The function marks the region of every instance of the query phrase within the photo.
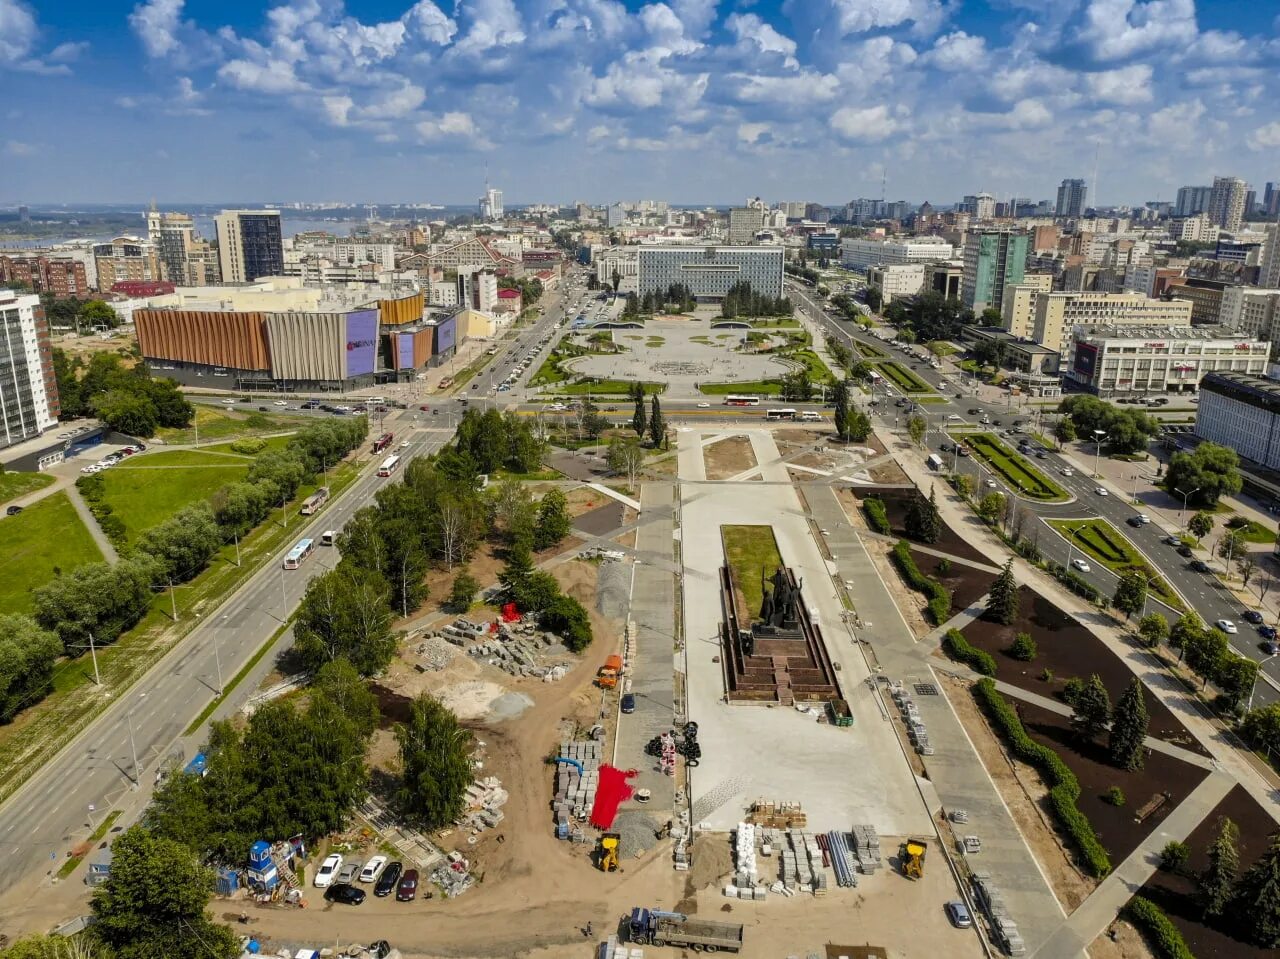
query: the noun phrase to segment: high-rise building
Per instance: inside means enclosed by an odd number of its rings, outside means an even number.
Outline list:
[[[606,212],[606,225],[609,227],[621,226],[626,220],[626,210],[621,204],[617,203],[608,206]]]
[[[987,220],[995,217],[996,203],[994,196],[986,193],[981,193],[974,195],[966,195],[963,199],[961,206],[962,211],[970,213],[977,220]]]
[[[728,242],[733,245],[748,245],[754,242],[757,233],[762,229],[764,224],[762,207],[752,206],[731,208],[729,213]]]
[[[145,214],[149,241],[155,246],[159,256],[163,278],[177,285],[188,285],[188,253],[196,238],[193,218],[190,214],[173,212],[165,213],[152,209]]]
[[[1074,218],[1082,216],[1086,206],[1087,187],[1085,179],[1064,179],[1058,188],[1055,215],[1059,217]]]
[[[1267,182],[1265,188],[1262,209],[1264,215],[1273,217],[1280,215],[1280,185],[1274,182]]]
[[[979,313],[988,308],[1000,309],[1003,302],[1004,289],[1008,285],[1017,285],[1023,282],[1030,238],[1027,234],[1004,231],[983,231],[969,234],[964,249],[964,270],[961,288],[961,298],[964,304]]]
[[[154,245],[149,241],[134,237],[121,236],[102,244],[95,244],[93,248],[97,274],[98,289],[108,293],[117,282],[154,282],[162,279],[160,261]]]
[[[504,216],[503,191],[486,185],[485,193],[479,201],[479,213],[482,218],[488,220],[501,220]]]
[[[1271,223],[1264,228],[1264,239],[1259,259],[1260,269],[1258,284],[1263,287],[1272,288],[1280,288],[1280,224]]]
[[[284,257],[281,216],[279,210],[225,210],[214,218],[217,230],[219,262],[223,283],[231,284],[252,282],[260,277],[282,275],[284,271]]]
[[[19,294],[7,289],[0,289],[0,447],[8,447],[39,435],[56,424],[60,410],[48,328],[40,298],[37,294]]]
[[[1207,211],[1212,188],[1208,186],[1185,186],[1178,189],[1173,215],[1179,217],[1188,217]]]
[[[24,205],[20,205],[18,209],[19,223],[30,223],[30,217],[29,208]]]
[[[1230,233],[1240,230],[1245,210],[1245,198],[1249,187],[1242,179],[1235,177],[1215,177],[1211,189],[1207,211],[1211,221]]]

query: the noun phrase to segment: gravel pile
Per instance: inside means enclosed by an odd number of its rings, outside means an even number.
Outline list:
[[[635,809],[619,811],[612,831],[620,833],[620,858],[624,860],[633,858],[638,852],[643,853],[657,845],[658,841],[656,835],[659,825],[645,812]]]

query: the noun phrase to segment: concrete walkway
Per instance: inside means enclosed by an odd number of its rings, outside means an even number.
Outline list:
[[[115,564],[119,559],[116,549],[102,530],[74,483],[67,485],[64,489],[86,528],[103,554],[105,561]]]
[[[641,504],[640,502],[617,491],[603,484],[596,482],[587,482],[586,486],[637,511],[641,511]]]

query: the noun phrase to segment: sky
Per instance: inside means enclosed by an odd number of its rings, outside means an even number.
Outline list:
[[[1241,175],[1257,188],[1280,177],[1280,14],[1275,0],[355,0],[288,0],[275,6],[238,0],[0,0],[0,202],[475,202],[487,179],[513,203],[665,199],[677,204],[742,203],[748,197],[840,203],[862,196],[950,203],[971,192],[1050,199],[1064,176],[1088,179],[1091,203],[1120,204],[1172,198],[1180,185],[1208,183],[1213,175]]]

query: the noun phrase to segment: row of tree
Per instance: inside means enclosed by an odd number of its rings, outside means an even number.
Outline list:
[[[1226,920],[1234,927],[1234,932],[1262,948],[1280,947],[1280,832],[1271,833],[1265,850],[1248,871],[1240,875],[1239,827],[1228,817],[1220,816],[1215,825],[1214,837],[1207,850],[1205,868],[1193,874],[1196,885],[1196,897],[1205,920],[1211,923]],[[1161,854],[1161,868],[1185,874],[1191,850],[1185,843],[1174,841],[1166,844]]]
[[[185,427],[192,422],[194,410],[172,380],[151,377],[142,363],[128,369],[117,354],[97,353],[87,363],[80,357],[70,358],[63,350],[56,348],[52,352],[52,363],[59,392],[61,415],[65,418],[95,415],[112,428],[128,435],[149,438],[161,427]]]
[[[627,294],[621,316],[626,319],[635,319],[642,315],[652,315],[659,312],[681,313],[695,310],[696,300],[691,289],[687,285],[676,283],[661,291],[648,292],[641,296],[634,293]],[[621,275],[615,277],[615,285],[620,284]]]
[[[629,395],[633,403],[633,414],[630,425],[638,438],[642,438],[647,434],[654,449],[659,448],[666,439],[666,425],[659,398],[655,392],[651,397],[647,412],[643,383],[633,382],[629,389]]]
[[[1159,432],[1159,423],[1152,417],[1138,408],[1116,406],[1089,395],[1078,394],[1065,398],[1059,406],[1059,411],[1072,424],[1058,432],[1058,438],[1064,442],[1078,437],[1089,442],[1100,436],[1105,447],[1114,453],[1129,454],[1144,451],[1150,439]]]
[[[492,474],[504,469],[517,473],[535,472],[539,468],[546,449],[545,442],[537,435],[532,420],[512,412],[504,414],[491,407],[483,413],[470,408],[459,423],[454,441],[436,461],[438,467],[460,478],[467,476],[474,478],[482,474]]]
[[[1117,767],[1130,771],[1140,770],[1144,763],[1144,742],[1150,722],[1141,681],[1135,678],[1131,681],[1118,703],[1112,707],[1107,690],[1097,674],[1093,674],[1087,682],[1078,678],[1068,680],[1064,688],[1064,698],[1073,711],[1070,722],[1078,738],[1084,742],[1092,742],[1104,731],[1108,732],[1107,752],[1110,762]]]
[[[955,339],[963,326],[974,321],[973,311],[956,298],[947,298],[936,292],[928,291],[908,300],[895,299],[885,307],[883,316],[892,324],[899,327],[899,339],[914,342]]]
[[[864,442],[871,433],[872,427],[870,420],[865,412],[852,406],[850,379],[838,379],[833,390],[834,410],[834,424],[838,438],[844,442]]]
[[[794,312],[794,305],[786,296],[772,297],[755,291],[749,282],[742,281],[732,285],[722,300],[721,309],[721,316],[725,318],[752,317],[791,317]]]
[[[1169,630],[1168,639],[1169,645],[1180,651],[1180,657],[1195,674],[1201,678],[1204,684],[1213,683],[1221,695],[1221,705],[1230,713],[1238,712],[1247,701],[1258,675],[1259,663],[1238,654],[1231,647],[1229,637],[1217,627],[1207,628],[1196,612],[1189,612],[1180,617]]]

